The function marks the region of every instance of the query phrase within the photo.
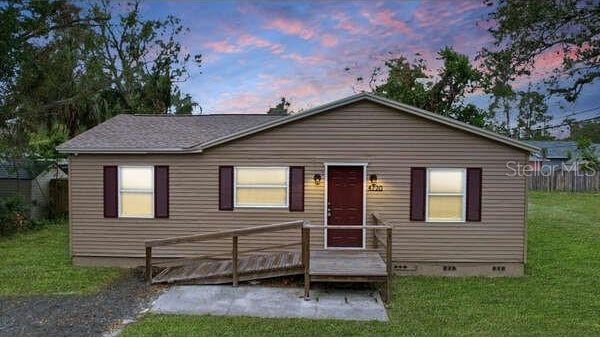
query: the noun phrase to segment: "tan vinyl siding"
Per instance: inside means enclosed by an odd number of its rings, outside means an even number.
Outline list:
[[[326,179],[317,187],[312,181],[313,174],[324,174],[323,162],[368,162],[367,174],[374,173],[385,190],[381,192],[367,192],[367,215],[377,210],[395,225],[393,254],[396,261],[493,262],[523,262],[525,188],[524,177],[507,177],[506,161],[527,162],[527,155],[524,151],[369,102],[359,102],[213,148],[199,154],[173,155],[80,155],[71,157],[70,178],[71,195],[72,253],[76,256],[143,257],[143,240],[206,232],[306,218],[313,224],[323,224],[324,190]],[[482,222],[452,223],[409,222],[410,167],[483,167]],[[231,211],[218,211],[218,165],[251,166],[305,166],[305,212],[290,212],[286,209],[238,209]],[[102,192],[102,166],[119,164],[170,165],[170,219],[103,219]],[[230,242],[211,242],[156,250],[159,256],[184,256],[201,252],[229,252]],[[242,247],[248,248],[299,240],[299,235],[276,233],[269,236],[239,239]],[[323,247],[322,234],[314,232],[314,246]],[[368,245],[373,244],[367,235]]]

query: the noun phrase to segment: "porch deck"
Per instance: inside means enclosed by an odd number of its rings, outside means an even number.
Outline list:
[[[363,281],[367,282],[372,281],[384,281],[388,274],[386,265],[383,259],[376,251],[368,250],[320,250],[311,252],[309,274],[311,281],[341,281],[356,282]]]

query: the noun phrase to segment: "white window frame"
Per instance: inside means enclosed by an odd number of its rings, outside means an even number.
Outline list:
[[[425,217],[425,221],[429,223],[465,223],[466,217],[466,183],[466,168],[427,168],[426,183],[426,189]],[[462,203],[461,218],[460,220],[448,219],[435,219],[437,218],[430,219],[429,214],[429,195],[434,196],[462,196]],[[462,193],[430,193],[429,191],[430,171],[440,170],[461,171],[462,173],[463,186]]]
[[[234,197],[234,208],[289,208],[289,167],[279,166],[235,166],[234,169],[234,187],[233,191]],[[238,187],[245,188],[285,188],[286,194],[285,201],[285,205],[261,205],[243,204],[241,205],[238,203],[237,192]],[[249,184],[238,186],[237,180],[238,174],[238,169],[283,169],[285,172],[285,185],[263,184]]]
[[[118,200],[119,218],[155,218],[155,207],[154,203],[155,197],[155,177],[154,166],[136,165],[127,165],[123,166],[118,166]],[[121,192],[140,193],[147,193],[151,192],[152,196],[151,201],[151,210],[150,214],[146,215],[123,215]],[[151,191],[144,189],[122,189],[121,185],[122,181],[122,169],[134,169],[136,168],[142,168],[146,169],[150,168],[152,175],[151,181],[152,183],[152,187]]]

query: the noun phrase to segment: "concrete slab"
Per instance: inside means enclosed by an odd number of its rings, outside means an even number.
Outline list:
[[[387,313],[379,294],[373,291],[353,290],[311,290],[311,298],[308,302],[303,299],[303,290],[298,288],[284,288],[249,286],[234,287],[226,285],[188,285],[184,286],[172,286],[155,300],[149,312],[168,314],[182,314],[248,316],[272,318],[297,318],[388,321]]]

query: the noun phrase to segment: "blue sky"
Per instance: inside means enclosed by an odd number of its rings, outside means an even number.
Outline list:
[[[435,54],[441,47],[450,46],[472,57],[483,47],[492,43],[484,20],[490,9],[479,0],[467,1],[244,1],[163,1],[144,2],[144,13],[152,18],[174,13],[190,30],[182,39],[184,47],[193,53],[202,53],[204,60],[201,69],[191,66],[191,77],[180,86],[201,104],[204,113],[263,113],[283,95],[292,102],[292,109],[305,109],[352,94],[358,89],[352,87],[357,76],[366,76],[374,66],[381,65],[383,60],[401,54],[411,57],[418,51],[434,69],[440,66]],[[600,86],[596,84],[585,89],[577,104],[568,104],[555,99],[550,102],[550,113],[560,116],[600,105],[600,100],[596,94]],[[560,58],[551,53],[541,57],[532,76],[518,80],[518,85],[525,86],[530,82],[536,83],[560,63]],[[488,98],[475,95],[468,99],[482,106],[487,106]],[[592,110],[587,114],[579,114],[578,119],[593,116],[598,110]],[[344,67],[352,67],[350,72],[345,71]]]

